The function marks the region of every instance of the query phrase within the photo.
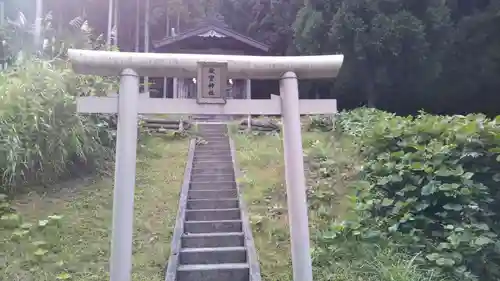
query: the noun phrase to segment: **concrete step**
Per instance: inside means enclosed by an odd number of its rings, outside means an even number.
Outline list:
[[[206,182],[230,182],[235,181],[235,178],[234,173],[228,174],[211,174],[213,175],[203,173],[199,174],[194,174],[194,172],[191,176],[191,182],[193,183]]]
[[[218,133],[202,134],[201,135],[201,136],[204,141],[197,144],[196,147],[201,147],[213,144],[225,144],[229,145],[230,143],[228,136],[226,136],[226,133],[222,132]]]
[[[210,152],[217,151],[226,151],[230,153],[230,146],[228,145],[223,145],[215,144],[209,146],[209,145],[197,147],[195,149],[195,154],[198,153]]]
[[[201,137],[204,141],[205,142],[201,142],[196,146],[202,146],[216,143],[223,144],[230,144],[229,137],[228,139],[227,133],[221,132],[216,133],[202,134]]]
[[[184,221],[184,229],[185,233],[211,233],[218,232],[216,233],[229,232],[242,232],[242,220],[225,220],[221,221]]]
[[[223,129],[208,129],[204,130],[198,130],[198,134],[202,137],[209,136],[207,137],[218,136],[224,136],[228,135],[228,134],[227,130]]]
[[[217,144],[221,145],[227,145],[231,144],[227,136],[225,136],[225,133],[213,133],[215,134],[205,135],[201,135],[201,137],[204,141],[203,142],[199,142],[196,146],[196,148]]]
[[[225,136],[222,134],[212,134],[210,135],[205,135],[204,134],[203,139],[206,143],[202,145],[200,144],[199,146],[214,144],[222,144],[229,145],[230,143],[227,136]]]
[[[229,150],[218,151],[216,150],[206,150],[204,151],[196,151],[194,155],[194,157],[231,157],[231,151]]]
[[[218,165],[217,164],[211,165],[203,164],[197,165],[193,163],[192,173],[196,172],[202,174],[200,173],[204,173],[217,174],[215,173],[222,174],[229,174],[234,173],[234,170],[232,165],[222,165],[224,164]]]
[[[199,156],[194,159],[193,160],[193,164],[198,165],[203,165],[203,164],[207,166],[218,165],[228,166],[232,166],[233,163],[232,158],[228,160],[222,160],[221,157],[225,157],[225,158],[229,157],[227,155],[223,156],[222,156],[221,156],[201,155],[201,159],[200,156]],[[205,160],[205,158],[209,158],[209,157],[214,160]],[[195,155],[196,157],[196,152]]]
[[[207,162],[213,162],[220,161],[227,162],[232,161],[232,158],[230,154],[229,155],[217,156],[208,155],[194,156],[194,160],[192,161]]]
[[[198,129],[198,133],[203,136],[204,135],[210,135],[221,134],[223,135],[228,133],[227,128],[200,128],[202,129]]]
[[[208,168],[212,167],[223,168],[233,168],[233,162],[231,161],[208,161],[194,160],[193,163],[193,168],[197,169],[202,168]]]
[[[222,142],[219,141],[215,142],[209,142],[208,144],[200,145],[196,146],[195,151],[201,151],[205,149],[210,150],[216,149],[221,150],[228,150],[230,149],[230,145],[229,142]]]
[[[207,142],[205,143],[201,143],[196,145],[196,149],[208,147],[220,146],[229,147],[230,145],[229,140],[228,142],[227,138],[224,140],[209,141],[205,140]]]
[[[195,167],[191,170],[191,174],[194,175],[204,175],[202,174],[211,175],[229,175],[233,173],[234,173],[234,171],[233,167],[215,166],[209,167],[211,166],[207,166],[203,167]]]
[[[191,182],[190,185],[190,190],[212,190],[227,189],[236,188],[236,182],[234,181],[208,181],[206,182]]]
[[[204,142],[202,143],[198,143],[195,148],[199,148],[207,146],[220,145],[228,145],[229,147],[230,141],[229,143],[228,137],[222,136],[224,135],[220,135],[216,136],[214,133],[213,137],[211,134],[209,137],[205,138],[206,137],[203,138]]]
[[[181,249],[180,254],[180,264],[211,264],[234,263],[243,263],[247,262],[246,249],[245,247],[213,247],[211,248],[187,248]]]
[[[192,199],[187,201],[187,209],[191,210],[202,209],[222,209],[239,208],[239,203],[238,199],[234,198],[225,198],[223,199],[200,199],[194,200]]]
[[[209,221],[230,220],[237,220],[241,219],[241,214],[240,209],[236,208],[232,208],[230,209],[208,209],[190,210],[186,210],[185,219],[187,221]]]
[[[232,189],[227,189],[205,190],[190,190],[188,194],[188,199],[208,199],[229,198],[237,198],[238,196],[236,187]]]
[[[181,248],[194,248],[217,247],[233,247],[244,246],[244,232],[236,232],[234,233],[211,233],[189,234],[183,234],[181,238]]]
[[[229,141],[227,136],[223,133],[224,134],[218,133],[212,133],[210,134],[203,134],[203,140],[207,142],[208,144],[213,143],[225,143],[229,144]]]
[[[223,264],[192,265],[179,265],[177,272],[177,281],[245,281],[249,281],[249,265],[245,263],[225,263]]]
[[[203,134],[203,140],[208,144],[216,142],[220,142],[230,144],[229,139],[226,133],[222,133],[218,132],[216,133],[207,133]]]

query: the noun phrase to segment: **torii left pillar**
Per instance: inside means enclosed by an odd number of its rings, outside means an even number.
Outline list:
[[[112,281],[129,281],[132,269],[132,254],[133,234],[134,201],[136,173],[137,135],[139,88],[139,78],[136,72],[131,69],[126,69],[122,71],[120,78],[120,92],[118,96],[118,121],[116,146],[115,183],[113,203],[112,234],[110,265],[110,275]]]

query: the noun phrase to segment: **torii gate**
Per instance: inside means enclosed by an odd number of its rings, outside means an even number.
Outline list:
[[[331,78],[337,76],[343,61],[343,55],[333,55],[288,57],[178,54],[114,52],[70,49],[68,53],[75,73],[109,76],[120,76],[120,91],[118,97],[81,97],[77,99],[77,111],[84,113],[118,113],[118,120],[113,208],[113,217],[110,268],[110,281],[131,281],[133,218],[137,139],[138,114],[211,114],[234,115],[282,115],[284,139],[285,174],[292,252],[293,275],[295,281],[312,281],[312,267],[311,263],[307,205],[300,118],[300,114],[321,114],[336,113],[337,109],[336,100],[299,100],[298,87],[298,78]],[[169,99],[139,98],[139,76],[164,77],[197,77],[198,99]],[[238,79],[280,79],[280,98],[275,96],[270,100],[224,100],[224,88],[227,78]]]

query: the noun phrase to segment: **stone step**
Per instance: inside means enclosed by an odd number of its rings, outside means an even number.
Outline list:
[[[222,132],[220,133],[216,133],[204,134],[200,135],[204,142],[197,143],[197,147],[200,147],[212,144],[224,144],[228,145],[230,144],[229,137],[225,135],[227,134]]]
[[[181,238],[181,247],[186,248],[193,248],[216,247],[233,247],[244,246],[244,232],[236,232],[234,233],[212,233],[190,234],[183,234]]]
[[[208,138],[204,138],[205,142],[204,143],[200,143],[196,145],[196,148],[201,148],[205,147],[218,145],[222,146],[224,145],[229,146],[230,144],[230,143],[227,137],[222,136],[214,137],[216,136],[211,136]]]
[[[207,143],[203,144],[199,144],[200,147],[205,145],[216,144],[220,144],[229,145],[230,143],[227,136],[221,135],[217,135],[213,134],[215,135],[204,135],[203,138],[203,140]]]
[[[187,209],[191,210],[208,209],[222,209],[239,208],[239,203],[238,199],[234,198],[225,198],[223,199],[202,199],[192,200],[192,199],[187,201]]]
[[[204,156],[211,155],[224,156],[231,155],[231,150],[228,148],[222,150],[210,149],[204,149],[196,148],[195,151],[194,156]]]
[[[208,144],[213,143],[225,143],[229,144],[230,143],[228,138],[225,134],[215,133],[211,133],[209,134],[204,134],[203,136],[203,140],[207,142]]]
[[[230,143],[229,140],[227,133],[215,132],[213,133],[204,133],[202,137],[203,137],[203,140],[209,144],[210,143],[215,142],[219,142]]]
[[[232,175],[234,172],[233,167],[218,167],[214,166],[214,167],[194,168],[192,170],[192,176],[211,175],[215,176],[220,175]]]
[[[224,151],[216,150],[211,150],[199,151],[199,150],[195,152],[194,157],[225,157],[223,156],[231,157],[231,151],[229,150],[222,150]]]
[[[227,189],[236,188],[236,182],[234,181],[208,181],[206,182],[191,182],[190,185],[190,190],[212,190]]]
[[[222,152],[231,154],[230,147],[230,146],[225,144],[219,145],[221,144],[214,144],[216,145],[206,146],[200,146],[195,148],[195,154],[213,154],[220,155],[223,153]],[[217,148],[219,147],[222,147],[222,149]]]
[[[180,254],[180,264],[211,264],[234,263],[243,263],[247,262],[246,247],[219,247],[211,248],[185,248],[181,249]]]
[[[207,146],[213,144],[224,144],[229,145],[230,143],[229,138],[222,133],[215,133],[213,134],[203,135],[202,137],[204,141],[202,142],[197,143],[196,147],[202,147]]]
[[[188,199],[208,199],[229,198],[237,198],[238,196],[236,187],[232,189],[227,189],[205,190],[190,190],[188,193]]]
[[[206,155],[196,156],[195,154],[193,161],[205,162],[222,161],[226,162],[227,161],[232,161],[232,157],[229,153],[229,155],[218,156]]]
[[[217,141],[213,141],[215,142],[210,142],[206,144],[196,146],[195,151],[203,151],[204,149],[211,150],[215,149],[224,150],[228,150],[230,149],[230,145],[229,142]]]
[[[233,168],[233,162],[231,161],[208,161],[194,160],[193,163],[193,168],[207,168],[211,167],[224,168]]]
[[[241,219],[241,214],[240,209],[236,208],[232,208],[230,209],[208,209],[190,210],[186,210],[185,217],[185,221],[209,221],[230,220],[237,220]]]
[[[223,160],[222,161],[221,156],[214,156],[208,155],[212,160],[205,160],[205,158],[209,158],[205,155],[201,155],[202,157],[199,156],[193,159],[193,164],[199,165],[201,164],[205,164],[210,166],[213,165],[217,164],[218,165],[231,166],[233,163],[232,158],[229,159],[228,155],[222,156],[225,157],[230,160]],[[196,157],[196,152],[195,155]]]
[[[250,281],[249,272],[249,265],[246,263],[223,263],[225,264],[191,265],[180,265],[177,270],[177,281],[246,281]]]
[[[185,233],[211,233],[218,232],[216,233],[229,232],[242,232],[242,220],[225,220],[221,221],[184,221],[184,229]]]
[[[200,143],[196,145],[196,148],[200,148],[214,146],[218,145],[221,146],[229,146],[230,144],[230,143],[227,137],[220,136],[216,137],[215,136],[213,137],[211,136],[207,139],[204,138],[205,142],[204,143]]]
[[[235,177],[233,173],[229,174],[230,173],[224,174],[208,174],[203,173],[199,174],[192,174],[191,177],[191,181],[192,183],[205,182],[226,182],[235,181]]]
[[[199,147],[195,148],[195,154],[200,153],[206,153],[216,151],[225,151],[230,153],[230,146],[228,145],[224,145],[214,144],[214,145]]]
[[[211,128],[198,128],[197,132],[201,135],[210,134],[227,134],[227,132],[228,132],[226,127],[213,127]]]
[[[228,135],[228,134],[227,130],[217,129],[209,129],[211,130],[206,130],[198,131],[198,133],[202,138],[209,137],[219,136],[217,137],[226,136]]]

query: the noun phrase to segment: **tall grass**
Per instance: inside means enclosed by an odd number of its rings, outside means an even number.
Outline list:
[[[449,281],[435,270],[426,268],[416,261],[419,256],[411,256],[401,251],[386,245],[369,244],[349,239],[341,245],[329,245],[325,248],[321,250],[323,253],[319,255],[315,252],[313,256],[316,280],[323,281],[358,281],[360,280],[367,281]]]
[[[85,171],[92,172],[103,168],[112,155],[113,136],[108,129],[108,125],[95,116],[85,116],[76,114],[75,97],[81,94],[95,94],[106,91],[113,83],[94,77],[77,76],[67,66],[65,62],[52,62],[35,59],[27,61],[0,74],[0,192],[15,192],[17,187],[22,184],[33,183],[48,183],[77,172]]]

